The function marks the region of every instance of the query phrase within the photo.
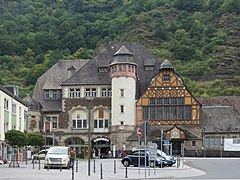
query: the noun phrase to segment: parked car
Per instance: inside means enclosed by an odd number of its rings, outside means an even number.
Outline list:
[[[41,150],[37,153],[33,155],[32,159],[35,160],[33,159],[37,160],[35,159],[40,160],[38,159],[42,160],[46,158],[45,157],[48,151],[48,149],[45,149]]]
[[[127,167],[131,165],[136,166],[138,166],[139,162],[139,154],[140,156],[140,166],[144,166],[145,164],[145,151],[140,151],[140,153],[137,149],[137,151],[133,151],[132,154],[130,154],[121,159],[122,164],[126,167],[127,165]],[[157,156],[155,160],[155,166],[157,166],[161,168],[162,167],[164,167],[165,163],[164,164],[165,158],[163,157]],[[149,154],[147,150],[146,155],[146,165],[149,166]],[[154,167],[154,160],[151,160],[150,163],[150,167]],[[162,165],[161,167],[161,163],[162,161]]]
[[[162,157],[163,158],[163,162],[164,166],[171,166],[175,164],[176,162],[175,158],[172,156],[168,155],[164,152],[158,149],[157,150],[157,155],[158,157]],[[141,152],[145,152],[145,149],[140,149]],[[148,152],[148,148],[146,151]],[[138,151],[137,149],[136,151]]]
[[[171,166],[176,163],[176,161],[174,157],[166,154],[166,153],[158,149],[157,150],[157,155],[160,156],[164,157],[165,159],[164,163],[166,164],[164,165]]]
[[[44,165],[45,170],[48,166],[50,168],[52,167],[56,167],[69,168],[70,166],[70,160],[69,155],[70,149],[69,147],[65,147],[55,146],[56,147],[51,147],[49,148],[45,158]]]

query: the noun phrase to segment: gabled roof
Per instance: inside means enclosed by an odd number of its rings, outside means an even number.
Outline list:
[[[240,120],[239,118],[230,106],[219,106],[215,105],[217,106],[203,106],[202,109],[202,121],[203,125],[205,128],[205,132],[240,132]]]
[[[2,91],[7,94],[7,95],[11,97],[22,104],[26,106],[27,106],[27,103],[17,96],[15,95],[7,89],[4,87],[0,85],[0,91]]]
[[[28,94],[27,96],[23,98],[23,101],[28,104],[29,111],[30,110],[34,110],[41,111],[42,106],[41,105],[38,101],[33,98]]]
[[[33,98],[37,100],[43,107],[43,110],[55,110],[60,111],[61,109],[61,101],[58,100],[54,101],[48,101],[44,99],[44,94],[43,90],[55,90],[61,90],[62,87],[60,86],[61,82],[67,79],[68,79],[71,74],[68,73],[71,73],[76,72],[86,64],[89,60],[61,60],[54,65],[41,76],[38,79],[35,86],[33,93]]]
[[[154,56],[150,54],[147,50],[141,43],[137,42],[125,42],[123,43],[111,43],[104,47],[100,52],[94,59],[90,61],[70,78],[62,83],[63,86],[68,85],[85,85],[89,84],[93,85],[106,84],[111,85],[111,80],[109,72],[98,72],[98,68],[104,67],[108,67],[113,62],[114,54],[128,54],[128,55],[132,54],[134,61],[137,65],[137,77],[138,75],[137,84],[137,97],[144,92],[152,78],[154,76],[157,74],[160,67],[160,63]],[[145,71],[144,68],[145,66],[149,65],[149,61],[154,67],[154,71]]]

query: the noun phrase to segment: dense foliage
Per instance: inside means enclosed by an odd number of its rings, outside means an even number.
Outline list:
[[[20,131],[12,129],[12,130],[7,131],[5,134],[5,139],[6,143],[14,147],[22,147],[26,145],[27,145],[28,141],[28,136],[24,133]]]
[[[36,147],[37,146],[39,147],[44,145],[45,139],[41,133],[29,133],[27,134],[28,138],[28,145],[31,145]]]
[[[169,59],[174,65],[176,72],[185,79],[185,82],[193,92],[197,96],[240,95],[239,81],[240,77],[240,55],[239,51],[240,33],[240,1],[232,0],[120,0],[0,0],[0,34],[0,85],[19,85],[22,97],[32,91],[38,77],[54,64],[61,59],[77,59],[94,57],[96,46],[100,43],[107,43],[111,41],[139,41],[143,44],[160,60]]]

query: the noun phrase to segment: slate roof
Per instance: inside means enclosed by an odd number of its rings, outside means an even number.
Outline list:
[[[172,64],[166,59],[165,59],[163,63],[161,65],[160,69],[174,69]]]
[[[236,115],[236,114],[230,106],[203,106],[202,109],[202,121],[203,125],[205,128],[205,132],[240,132],[240,120]]]
[[[197,98],[203,106],[230,106],[237,115],[239,119],[240,117],[240,96],[219,96],[217,97],[211,97],[201,98]]]
[[[90,60],[61,60],[53,66],[41,76],[38,79],[35,86],[33,93],[33,98],[37,100],[43,107],[43,111],[61,111],[61,101],[59,100],[54,100],[48,101],[50,100],[45,100],[44,97],[43,90],[46,89],[53,89],[57,90],[57,89],[61,90],[62,88],[60,85],[62,81],[68,79],[69,74],[69,70],[74,70],[75,67],[75,72],[76,72],[86,64]]]
[[[41,111],[42,106],[41,105],[38,101],[33,98],[28,94],[27,96],[22,99],[24,102],[28,104],[28,109],[30,110],[34,110]]]
[[[6,88],[0,85],[0,91],[2,91],[8,95],[8,96],[12,97],[12,98],[26,106],[27,106],[27,103],[22,100],[22,99],[15,95],[13,94],[15,93],[13,93]]]
[[[146,89],[150,82],[153,77],[158,74],[161,63],[154,56],[150,54],[147,50],[141,43],[137,42],[126,42],[122,43],[111,43],[106,46],[102,50],[94,59],[90,61],[82,68],[70,78],[62,83],[62,85],[88,85],[86,84],[95,85],[104,85],[102,84],[111,85],[111,80],[109,72],[99,72],[97,68],[104,67],[108,67],[113,61],[115,53],[124,53],[129,55],[132,53],[134,61],[137,65],[137,74],[138,78],[137,85],[137,98],[141,96]],[[154,66],[154,71],[144,71],[144,66],[150,65]],[[120,49],[124,44],[125,48]]]
[[[113,60],[111,64],[111,65],[114,64],[119,63],[117,64],[122,63],[128,63],[135,64],[134,61],[133,54],[123,45],[113,56]]]

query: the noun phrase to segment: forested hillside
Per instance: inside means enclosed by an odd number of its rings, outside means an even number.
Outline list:
[[[24,96],[32,91],[38,77],[59,60],[64,59],[77,59],[90,58],[96,56],[96,46],[101,43],[129,41],[139,41],[143,44],[162,62],[166,57],[173,63],[176,72],[184,78],[185,82],[197,97],[198,96],[240,95],[240,0],[10,0],[0,0],[0,85],[16,85],[20,87],[20,95]]]

